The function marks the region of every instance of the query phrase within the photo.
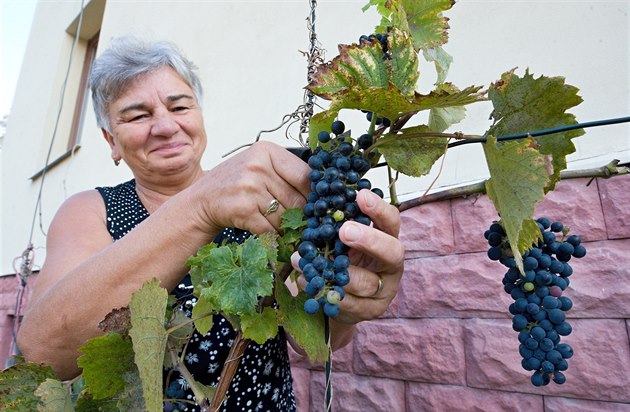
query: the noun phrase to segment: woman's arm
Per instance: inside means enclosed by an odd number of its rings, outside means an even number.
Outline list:
[[[223,227],[238,227],[258,234],[279,228],[280,214],[284,209],[303,205],[310,186],[307,178],[308,166],[283,148],[264,142],[240,153],[208,172],[193,185],[173,196],[140,224],[120,240],[113,242],[107,230],[103,200],[95,190],[81,193],[67,200],[55,216],[48,232],[46,260],[34,285],[32,297],[25,312],[17,343],[27,360],[50,365],[61,378],[72,378],[80,372],[76,364],[78,349],[87,340],[101,333],[96,325],[112,310],[127,305],[133,292],[139,290],[144,283],[154,277],[159,279],[162,287],[172,291],[186,272],[184,263],[200,246],[209,243]],[[281,210],[267,216],[262,216],[273,198],[280,200]]]

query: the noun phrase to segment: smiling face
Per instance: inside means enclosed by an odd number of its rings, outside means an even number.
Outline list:
[[[192,90],[171,67],[164,67],[143,75],[133,81],[121,96],[109,105],[109,116],[112,132],[102,131],[112,150],[112,159],[123,159],[133,172],[136,178],[153,179],[185,173],[197,173],[201,169],[200,162],[207,140],[201,110]]]

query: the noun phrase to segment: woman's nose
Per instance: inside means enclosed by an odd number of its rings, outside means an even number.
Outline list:
[[[153,123],[151,129],[152,135],[157,136],[170,137],[179,131],[180,127],[176,121],[173,113],[166,111],[162,111],[154,114]]]

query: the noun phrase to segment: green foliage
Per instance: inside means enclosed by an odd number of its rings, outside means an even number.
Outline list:
[[[126,373],[138,373],[133,361],[134,353],[131,339],[116,333],[110,333],[105,335],[91,339],[79,349],[82,354],[78,359],[78,365],[83,371],[82,375],[90,389],[93,398],[97,400],[112,397],[123,391],[126,385],[125,377]]]
[[[304,292],[300,292],[297,297],[293,297],[287,286],[282,282],[278,280],[276,283],[276,292],[275,296],[279,306],[278,313],[278,322],[283,326],[286,331],[297,343],[305,351],[311,362],[315,363],[319,362],[323,362],[328,359],[328,349],[324,339],[324,320],[321,311],[314,315],[306,314],[303,309],[304,302],[308,297]]]
[[[275,337],[278,332],[278,322],[276,318],[276,314],[274,309],[270,307],[265,307],[262,312],[255,312],[252,314],[243,315],[241,318],[241,328],[243,333],[243,337],[254,341],[259,344],[264,344],[269,339]]]
[[[577,123],[575,116],[565,111],[583,102],[576,87],[566,84],[563,77],[547,77],[541,76],[535,79],[527,70],[523,77],[517,76],[513,70],[502,75],[500,80],[491,86],[488,95],[494,106],[494,110],[491,115],[495,123],[487,133],[496,136],[503,136],[537,130],[548,129]],[[582,129],[535,137],[537,148],[541,154],[552,156],[553,173],[546,190],[552,190],[559,179],[560,171],[566,168],[566,156],[574,152],[575,148],[570,139],[585,134]]]
[[[486,183],[486,191],[488,196],[493,202],[500,215],[516,260],[522,270],[522,263],[521,252],[530,247],[532,243],[538,239],[540,232],[532,218],[535,204],[544,198],[544,188],[549,180],[549,175],[545,158],[532,145],[532,140],[528,139],[506,142],[499,146],[495,138],[489,135],[487,142],[483,146],[491,176]]]
[[[42,382],[36,390],[35,395],[39,396],[44,404],[44,406],[39,406],[37,410],[44,412],[73,412],[74,408],[72,402],[69,387],[71,385],[64,384],[58,380],[49,378]]]
[[[427,174],[431,169],[431,167],[444,153],[448,139],[443,137],[429,137],[432,131],[428,126],[422,125],[401,130],[400,133],[391,135],[384,135],[375,146],[379,152],[383,154],[389,166],[394,169],[404,174],[417,177]]]
[[[39,396],[35,394],[36,389],[44,382],[48,379],[55,379],[56,376],[50,367],[31,363],[18,363],[5,370],[0,372],[0,404],[7,410],[28,412],[36,410],[43,404]]]
[[[272,293],[273,285],[273,272],[269,265],[268,248],[263,245],[259,239],[251,237],[241,245],[232,245],[216,248],[212,248],[202,261],[203,273],[199,274],[198,280],[209,286],[203,288],[199,296],[198,302],[208,300],[213,307],[221,308],[222,312],[236,315],[253,314],[256,310],[259,296],[267,296]]]

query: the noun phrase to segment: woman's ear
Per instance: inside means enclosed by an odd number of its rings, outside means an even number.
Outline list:
[[[111,149],[111,157],[116,161],[121,159],[121,155],[118,151],[118,147],[115,140],[113,136],[103,128],[101,128],[101,133],[102,131],[103,136],[109,145]]]

